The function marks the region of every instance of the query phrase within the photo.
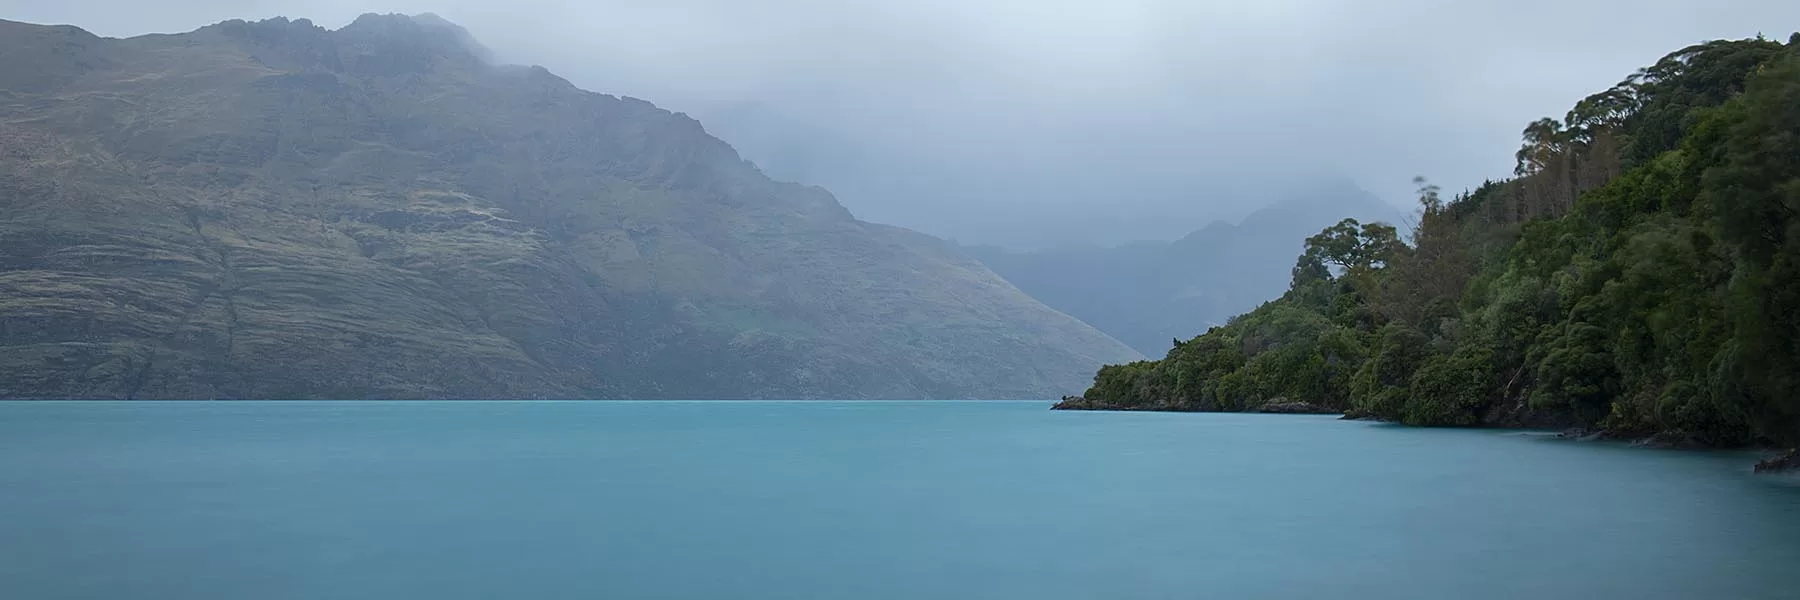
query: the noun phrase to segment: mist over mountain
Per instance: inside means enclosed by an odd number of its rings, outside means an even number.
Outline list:
[[[775,179],[816,183],[834,191],[860,219],[905,225],[966,244],[999,246],[1022,251],[1072,245],[1108,246],[1147,240],[1173,241],[1214,220],[1238,221],[1253,211],[1321,186],[1345,183],[1343,178],[1286,164],[1274,169],[1194,162],[1193,157],[1151,148],[1132,150],[1094,144],[1087,138],[1066,143],[1047,141],[1030,153],[959,157],[938,151],[881,143],[812,126],[769,105],[752,103],[707,111],[709,127],[735,144],[757,149],[754,161]]]
[[[1152,357],[1166,352],[1172,340],[1188,337],[1282,295],[1290,283],[1290,272],[1308,237],[1345,218],[1405,226],[1403,214],[1346,180],[1327,180],[1286,190],[1282,199],[1235,222],[1216,221],[1173,242],[1144,241],[1114,246],[1073,245],[1021,253],[994,246],[971,246],[966,249],[1021,289],[1054,308],[1075,316]]]
[[[1774,23],[1800,22],[1800,3],[1780,0],[1597,0],[1574,3],[1545,0],[1349,3],[1324,0],[1087,0],[968,2],[959,0],[660,0],[171,0],[160,2],[0,0],[0,19],[77,24],[111,37],[179,31],[226,19],[305,15],[334,28],[365,12],[437,13],[467,27],[505,62],[543,65],[581,87],[638,97],[693,116],[776,179],[825,187],[862,220],[901,226],[964,243],[1035,249],[1075,243],[1113,245],[1135,240],[1174,240],[1215,220],[1234,221],[1282,197],[1258,192],[1272,183],[1319,174],[1346,177],[1402,211],[1412,209],[1411,177],[1424,174],[1454,193],[1506,175],[1521,123],[1567,110],[1567,100],[1640,65],[1641,58],[1705,39],[1750,37]],[[1595,36],[1598,23],[1630,35]]]
[[[824,189],[771,180],[691,118],[636,99],[586,92],[540,67],[497,66],[465,30],[439,17],[369,14],[335,31],[301,20],[229,21],[180,34],[101,39],[76,27],[0,22],[0,300],[0,398],[1045,398],[1084,383],[1098,364],[1141,357],[1108,336],[1031,299],[947,242],[908,230],[858,221]]]

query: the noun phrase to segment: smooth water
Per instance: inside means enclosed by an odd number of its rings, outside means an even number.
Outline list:
[[[557,403],[195,403],[0,403],[0,597],[11,599],[553,598],[1088,599],[1171,598],[1800,598],[1800,488],[1793,479],[1750,475],[1751,455],[1666,452],[1555,441],[1508,432],[1412,429],[1305,416],[1067,413],[1036,403],[821,403],[817,402]]]

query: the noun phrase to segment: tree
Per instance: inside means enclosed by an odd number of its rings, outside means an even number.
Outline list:
[[[1312,276],[1337,273],[1356,276],[1385,267],[1393,258],[1405,249],[1394,227],[1379,222],[1364,224],[1352,218],[1347,218],[1306,239],[1304,251],[1295,270],[1297,281],[1302,273]]]
[[[1800,159],[1800,38],[1790,48],[1764,40],[1710,42],[1681,49],[1577,104],[1561,119],[1543,118],[1524,128],[1513,180],[1491,182],[1446,202],[1437,186],[1416,177],[1420,217],[1404,245],[1390,226],[1346,219],[1306,239],[1288,294],[1176,348],[1159,366],[1137,368],[1119,389],[1134,395],[1173,386],[1184,407],[1241,411],[1278,394],[1352,408],[1364,415],[1422,425],[1586,426],[1636,434],[1676,433],[1705,444],[1800,443]]]
[[[1536,174],[1551,166],[1565,151],[1565,130],[1562,123],[1554,119],[1546,117],[1530,123],[1522,132],[1523,144],[1515,155],[1516,161],[1514,174],[1522,177]]]
[[[1430,183],[1424,176],[1416,176],[1412,182],[1417,186],[1418,200],[1421,206],[1422,218],[1440,212],[1444,208],[1440,196],[1440,187]]]

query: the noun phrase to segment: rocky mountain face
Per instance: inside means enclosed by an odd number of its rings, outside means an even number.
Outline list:
[[[434,17],[368,16],[334,32],[301,20],[229,21],[184,34],[106,40],[75,29],[0,21],[0,398],[1048,398],[1085,385],[1097,365],[1140,358],[1125,345],[1031,299],[945,241],[856,220],[823,189],[772,181],[693,120],[639,100],[586,92],[540,68],[493,65],[462,29]]]
[[[1162,356],[1176,339],[1185,339],[1277,297],[1287,290],[1293,265],[1303,246],[1301,240],[1346,217],[1399,224],[1403,216],[1394,208],[1346,181],[1323,181],[1297,189],[1237,223],[1217,221],[1174,242],[1140,242],[1113,247],[1071,246],[1022,253],[989,246],[977,246],[967,249],[989,267],[1042,302],[1085,321],[1149,356]]]

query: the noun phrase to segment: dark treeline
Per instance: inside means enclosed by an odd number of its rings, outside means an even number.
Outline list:
[[[1279,398],[1309,402],[1359,415],[1417,425],[1586,427],[1628,436],[1661,435],[1710,446],[1800,443],[1800,33],[1785,44],[1768,40],[1716,41],[1682,49],[1575,105],[1562,120],[1544,119],[1527,126],[1514,177],[1443,200],[1436,188],[1420,180],[1420,215],[1407,240],[1391,226],[1346,220],[1308,239],[1286,295],[1171,349],[1165,359],[1105,367],[1085,395],[1086,405],[1107,408],[1248,411]]]

